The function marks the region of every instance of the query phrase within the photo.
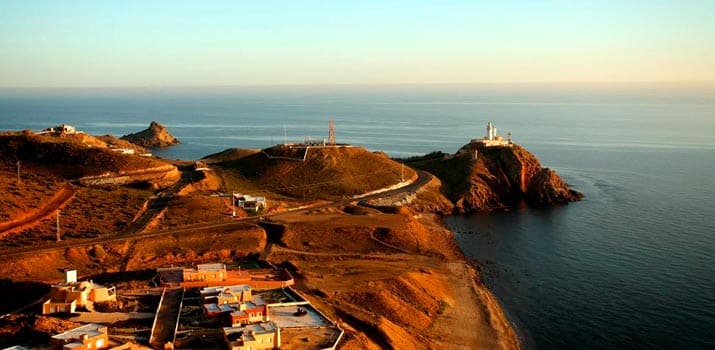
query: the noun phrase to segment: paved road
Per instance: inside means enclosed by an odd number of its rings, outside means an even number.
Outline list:
[[[143,239],[168,235],[184,235],[204,232],[208,229],[212,229],[240,227],[248,223],[256,223],[265,219],[279,217],[283,215],[310,211],[318,209],[347,205],[355,201],[368,200],[387,197],[402,193],[415,192],[427,183],[432,179],[432,175],[423,171],[417,171],[418,177],[414,182],[400,188],[379,193],[353,198],[349,198],[328,203],[305,207],[298,209],[232,220],[228,222],[224,221],[212,223],[204,223],[187,225],[167,230],[133,234],[133,235],[115,235],[101,237],[79,241],[66,241],[49,243],[43,246],[22,247],[0,250],[0,256],[5,257],[17,256],[31,253],[34,254],[47,252],[74,247],[79,247],[106,243],[119,242],[137,239]]]

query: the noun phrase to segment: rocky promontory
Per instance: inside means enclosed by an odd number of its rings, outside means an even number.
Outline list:
[[[151,148],[158,148],[172,146],[180,143],[180,141],[170,134],[164,126],[152,120],[148,129],[135,133],[126,135],[121,137],[122,140],[125,140],[142,147]]]
[[[455,204],[455,211],[460,213],[506,209],[524,201],[534,206],[552,206],[580,200],[584,195],[571,189],[554,170],[542,167],[540,161],[531,153],[521,146],[514,144],[490,147],[478,142],[469,142],[453,155],[437,152],[407,160],[408,165],[431,172],[442,181],[444,194]]]

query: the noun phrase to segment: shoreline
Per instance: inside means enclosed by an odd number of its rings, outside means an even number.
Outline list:
[[[428,221],[436,226],[436,229],[440,229],[449,233],[452,246],[452,253],[454,253],[456,258],[453,262],[445,261],[445,265],[454,264],[461,265],[452,272],[461,272],[465,275],[461,278],[465,284],[467,284],[472,296],[472,303],[479,311],[483,312],[487,320],[483,324],[487,324],[491,332],[495,337],[495,341],[489,346],[501,349],[524,349],[523,338],[519,336],[519,333],[515,323],[509,316],[505,308],[497,297],[486,285],[483,281],[479,268],[471,261],[467,257],[459,246],[455,238],[454,233],[444,222],[445,214],[432,213],[432,218],[423,217],[423,221]],[[436,324],[444,321],[438,315],[433,322]]]

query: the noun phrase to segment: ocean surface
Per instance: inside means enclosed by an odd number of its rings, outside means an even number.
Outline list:
[[[510,130],[514,141],[526,147],[547,166],[555,169],[576,189],[586,194],[585,201],[551,209],[516,208],[509,212],[446,218],[463,252],[482,266],[485,281],[502,303],[527,347],[545,349],[713,349],[715,344],[715,90],[711,86],[632,84],[506,84],[488,85],[197,88],[0,90],[0,130],[41,129],[63,122],[89,133],[121,135],[146,128],[152,119],[164,124],[184,144],[154,153],[167,158],[193,159],[231,147],[262,148],[279,142],[328,137],[328,120],[335,119],[337,140],[404,157],[439,150],[452,153],[472,138],[483,137],[487,121],[494,121],[501,135]]]

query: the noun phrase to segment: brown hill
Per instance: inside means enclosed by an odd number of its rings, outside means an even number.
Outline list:
[[[203,160],[210,162],[221,162],[234,161],[260,152],[260,149],[251,149],[231,148],[226,150],[203,157]]]
[[[333,199],[361,194],[394,185],[402,181],[402,166],[384,155],[370,152],[365,149],[357,147],[302,147],[276,146],[236,160],[213,164],[225,181],[229,177],[229,186],[236,190],[268,191],[296,198],[317,199]],[[412,169],[404,167],[404,178],[409,179],[416,174]]]
[[[161,125],[154,121],[152,121],[147,129],[136,133],[126,135],[121,137],[122,140],[125,140],[142,147],[153,148],[166,147],[181,143],[180,141],[171,135],[164,126]]]
[[[19,160],[26,166],[31,166],[35,169],[50,171],[55,175],[65,179],[72,179],[87,176],[94,176],[109,173],[116,173],[168,166],[168,163],[152,158],[121,154],[108,148],[102,147],[100,143],[86,143],[71,137],[60,137],[22,133],[0,135],[0,157],[6,162],[14,163]]]
[[[439,152],[432,153],[425,156],[409,159],[408,164],[414,167],[428,171],[439,177],[444,185],[443,190],[447,197],[454,202],[458,212],[484,211],[507,208],[514,205],[521,200],[526,200],[530,205],[541,206],[557,205],[579,200],[584,196],[569,187],[554,170],[542,167],[538,159],[524,148],[515,144],[510,147],[486,147],[478,143],[469,143],[461,148],[456,154],[450,155]],[[478,154],[477,161],[473,158],[476,150]]]

